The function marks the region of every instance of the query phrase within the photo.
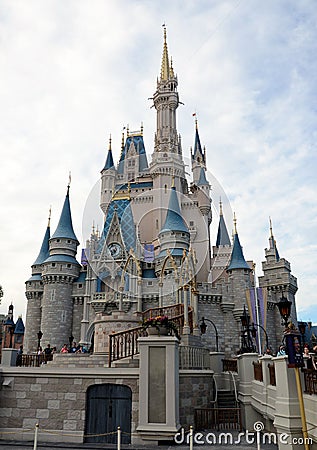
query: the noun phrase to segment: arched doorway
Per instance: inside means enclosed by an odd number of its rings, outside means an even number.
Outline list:
[[[87,390],[86,401],[85,442],[117,443],[117,433],[113,434],[119,425],[122,431],[121,438],[121,442],[127,444],[131,443],[131,422],[132,400],[132,392],[129,386],[114,384],[99,384],[90,386]]]

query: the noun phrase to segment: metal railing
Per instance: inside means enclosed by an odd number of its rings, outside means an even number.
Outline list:
[[[210,357],[209,350],[205,348],[199,347],[185,346],[181,345],[179,348],[179,369],[194,369],[199,370],[210,369]]]
[[[194,419],[195,421],[195,430],[209,430],[213,429],[220,430],[228,430],[233,429],[241,431],[242,428],[241,423],[241,412],[239,407],[234,408],[199,408],[195,409]]]
[[[138,338],[142,336],[147,336],[147,331],[141,326],[115,333],[109,334],[109,342],[108,365],[110,368],[113,362],[128,357],[132,358],[139,353]],[[142,313],[142,321],[161,315],[167,315],[170,321],[176,325],[179,334],[181,334],[182,328],[184,325],[184,306],[180,304],[157,308],[152,308],[147,310]],[[193,328],[193,312],[191,307],[189,307],[189,324],[191,332]]]
[[[36,355],[38,354],[27,354],[23,355],[22,353],[21,358],[17,359],[17,366],[30,367],[40,367],[41,365],[53,360],[53,354],[48,355],[44,354]]]

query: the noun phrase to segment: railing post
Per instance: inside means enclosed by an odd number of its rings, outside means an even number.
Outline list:
[[[189,439],[189,450],[193,450],[193,426],[190,426]]]
[[[38,433],[38,431],[39,425],[40,424],[36,423],[35,428],[34,441],[34,445],[33,450],[37,450]]]
[[[117,428],[117,450],[121,450],[121,429],[119,425]]]

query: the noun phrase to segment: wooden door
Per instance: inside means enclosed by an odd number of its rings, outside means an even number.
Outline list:
[[[121,437],[121,442],[127,444],[131,443],[131,421],[132,399],[132,392],[129,386],[113,384],[99,384],[88,387],[86,398],[86,413],[85,442],[117,443],[117,427],[120,426],[122,432]]]

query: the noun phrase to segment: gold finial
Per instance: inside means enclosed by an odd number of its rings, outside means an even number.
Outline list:
[[[52,208],[50,204],[49,212],[48,223],[48,227],[50,227],[51,215]]]
[[[219,213],[222,217],[223,213],[222,206],[221,196],[220,199],[219,205],[220,209]]]
[[[195,129],[198,130],[198,120],[195,112]]]
[[[109,151],[112,149],[111,146],[112,141],[111,136],[111,135],[110,133],[109,140]]]
[[[96,231],[96,235],[98,239],[99,237],[99,229],[97,224]]]
[[[234,233],[236,236],[237,232],[237,221],[235,211],[234,214],[234,221],[233,219],[234,225]]]
[[[143,136],[143,122],[141,122],[141,136]]]
[[[123,152],[124,146],[124,133],[125,127],[123,127],[122,136],[121,149]]]
[[[173,78],[174,78],[174,75],[173,62],[171,57],[170,64],[170,77]]]
[[[129,179],[128,184],[128,192],[130,198],[131,188],[131,184]]]
[[[127,125],[127,137],[129,137],[129,125]]]
[[[273,233],[272,224],[271,217],[269,217],[270,229],[270,236],[273,237]]]
[[[92,235],[95,235],[95,225],[93,220],[92,229]]]
[[[166,31],[166,27],[164,22],[163,26],[164,30],[164,37],[163,52],[161,68],[161,81],[165,81],[169,79],[169,72],[170,74],[169,65],[168,50],[167,46]]]
[[[173,170],[172,181],[171,188],[175,188],[175,175]]]
[[[71,171],[69,171],[69,175],[68,188],[70,187],[71,181]]]

